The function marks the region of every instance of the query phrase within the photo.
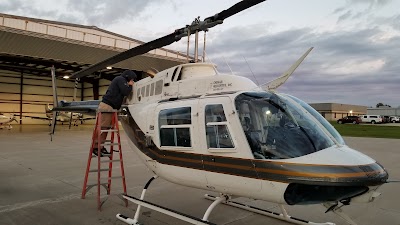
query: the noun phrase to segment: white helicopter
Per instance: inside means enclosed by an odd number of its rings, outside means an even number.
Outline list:
[[[16,122],[18,123],[17,119],[16,119],[14,114],[9,114],[11,115],[7,116],[2,113],[0,113],[0,129],[2,129],[6,128],[10,130],[11,129],[12,129],[11,123],[15,121]]]
[[[329,222],[317,223],[289,216],[283,205],[299,205],[322,204],[350,224],[357,224],[341,210],[343,206],[356,202],[370,203],[381,194],[376,190],[388,180],[388,174],[384,167],[371,158],[347,146],[338,132],[316,111],[306,103],[295,97],[275,92],[276,88],[283,84],[312,49],[310,49],[291,67],[281,76],[273,81],[262,86],[258,86],[248,79],[240,76],[220,74],[214,65],[200,62],[184,64],[159,72],[152,77],[145,78],[135,83],[133,91],[123,111],[125,116],[120,119],[133,149],[144,163],[155,175],[146,184],[140,198],[124,195],[124,198],[139,205],[133,219],[118,213],[117,218],[129,224],[139,224],[140,207],[145,207],[165,213],[193,224],[212,224],[208,219],[215,206],[222,203],[297,224],[334,224]],[[144,197],[147,189],[153,180],[158,177],[182,185],[220,193],[220,196],[205,196],[214,201],[205,212],[203,218],[197,218],[145,201]],[[245,0],[236,4],[232,7],[202,21],[197,21],[166,36],[118,54],[71,76],[79,78],[106,66],[169,44],[185,36],[207,30],[225,19],[263,1]],[[271,202],[278,204],[282,212],[278,213],[241,204],[233,201],[233,197],[244,197]],[[95,111],[99,101],[89,102],[64,102],[56,106],[53,111]]]

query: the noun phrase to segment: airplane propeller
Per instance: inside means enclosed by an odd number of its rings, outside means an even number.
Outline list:
[[[212,16],[208,17],[202,21],[193,22],[192,24],[176,30],[172,33],[152,41],[146,43],[136,47],[117,54],[98,63],[92,65],[82,70],[75,73],[70,77],[74,78],[81,78],[89,75],[99,70],[132,57],[147,53],[152,50],[166,46],[178,41],[183,37],[187,36],[196,32],[197,31],[208,31],[208,29],[213,27],[219,24],[222,24],[225,19],[260,3],[266,0],[242,0],[241,2],[237,3],[229,8],[218,13]]]

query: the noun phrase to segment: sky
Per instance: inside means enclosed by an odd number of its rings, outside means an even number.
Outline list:
[[[212,28],[207,34],[206,59],[217,65],[220,72],[244,76],[261,85],[279,76],[285,71],[310,47],[314,49],[285,84],[279,87],[278,91],[293,95],[309,103],[338,103],[371,106],[381,103],[400,108],[400,10],[400,0],[394,0],[269,0],[225,20],[223,24]],[[8,14],[94,26],[143,41],[150,41],[170,33],[190,23],[198,16],[202,20],[234,5],[239,0],[204,0],[200,1],[178,0],[50,0],[0,0],[0,12]],[[186,37],[180,41],[165,48],[186,52]],[[203,43],[203,33],[199,42]]]

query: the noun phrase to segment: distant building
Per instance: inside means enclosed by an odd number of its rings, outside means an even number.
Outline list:
[[[334,121],[338,119],[340,119],[347,116],[355,116],[367,114],[367,106],[354,105],[335,103],[311,103],[310,105],[323,116],[328,120],[330,121]]]
[[[375,115],[392,116],[400,116],[400,107],[398,108],[394,108],[382,106],[383,107],[375,108],[367,108],[367,114],[371,115]]]

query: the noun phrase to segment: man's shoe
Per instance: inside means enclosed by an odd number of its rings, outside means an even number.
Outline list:
[[[104,156],[104,154],[110,154],[104,146],[101,150],[101,156]]]
[[[100,157],[104,157],[106,153],[107,154],[110,154],[104,146],[101,150],[100,155]],[[98,156],[98,149],[96,148],[93,149],[93,154],[97,156]]]

